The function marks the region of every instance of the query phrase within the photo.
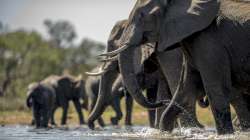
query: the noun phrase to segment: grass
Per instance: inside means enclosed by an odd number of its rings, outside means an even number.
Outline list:
[[[32,113],[26,106],[25,108],[25,104],[24,100],[18,99],[10,99],[6,98],[8,99],[0,99],[0,125],[18,124],[22,124],[27,125],[25,124],[30,124],[32,117]],[[135,125],[148,125],[148,121],[147,110],[143,108],[137,104],[135,104],[133,110],[133,114],[132,123]],[[198,107],[197,112],[198,118],[201,123],[207,126],[213,126],[214,124],[213,118],[211,114],[212,114],[209,108],[203,109],[197,106]],[[71,103],[70,108],[68,114],[68,119],[67,123],[69,124],[76,125],[78,124],[78,117],[72,104]],[[106,124],[110,124],[110,117],[116,115],[110,107],[108,107],[103,115]],[[62,112],[62,109],[59,108],[56,112],[55,116],[57,124],[59,125]],[[86,121],[88,115],[88,114],[89,113],[84,110],[84,115]],[[123,111],[123,113],[125,109],[124,106],[124,99],[122,102]],[[121,125],[124,124],[124,116],[123,118],[120,122]]]

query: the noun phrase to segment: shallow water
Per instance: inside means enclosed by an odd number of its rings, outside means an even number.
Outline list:
[[[211,128],[202,129],[192,128],[182,128],[176,129],[170,134],[166,132],[161,132],[155,129],[149,128],[150,127],[138,126],[128,127],[110,126],[93,131],[88,129],[86,126],[78,127],[74,127],[74,126],[58,128],[48,129],[34,129],[34,127],[19,125],[14,126],[4,126],[0,127],[0,140],[29,140],[33,139],[38,140],[64,140],[68,139],[73,140],[128,140],[142,140],[140,139],[148,140],[171,139],[241,139],[239,140],[246,139],[250,139],[250,132],[237,132],[233,135],[217,136],[215,129]]]

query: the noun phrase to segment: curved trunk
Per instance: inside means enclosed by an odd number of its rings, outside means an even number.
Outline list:
[[[123,52],[119,54],[119,66],[123,81],[128,91],[135,100],[136,102],[142,106],[150,109],[160,107],[164,105],[163,102],[155,103],[150,103],[143,95],[141,88],[140,88],[136,78],[135,70],[134,65],[134,60],[135,46],[131,46],[128,48]]]
[[[88,124],[91,129],[95,128],[94,127],[94,123],[93,122],[99,118],[102,114],[104,111],[106,107],[108,102],[109,102],[111,98],[108,97],[112,97],[111,94],[112,84],[115,80],[117,76],[118,72],[115,67],[118,65],[113,63],[117,63],[118,62],[113,62],[108,65],[107,70],[101,77],[100,79],[99,86],[98,97],[95,106],[90,115],[88,120]]]
[[[171,100],[169,104],[163,113],[160,119],[160,130],[167,131],[172,131],[174,127],[173,128],[173,123],[176,119],[176,116],[182,111],[181,104],[178,104],[177,106],[176,102],[180,97],[180,95],[182,95],[184,85],[186,80],[187,74],[187,60],[185,52],[183,54],[183,61],[182,68],[180,76],[177,87]],[[169,123],[164,123],[167,122]]]

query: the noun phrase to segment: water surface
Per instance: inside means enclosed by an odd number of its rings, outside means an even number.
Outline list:
[[[173,139],[241,139],[239,140],[246,139],[250,139],[250,132],[237,132],[233,135],[217,136],[214,128],[199,129],[195,128],[183,128],[175,129],[171,134],[166,132],[162,132],[158,130],[143,126],[124,127],[114,126],[109,126],[104,128],[100,128],[94,131],[87,128],[86,126],[78,127],[73,126],[49,129],[34,129],[34,127],[21,125],[11,125],[7,126],[0,126],[0,140],[29,140],[33,139],[38,140],[69,140],[67,139],[74,140],[118,140],[150,140]]]

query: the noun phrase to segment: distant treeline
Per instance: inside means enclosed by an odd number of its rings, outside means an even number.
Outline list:
[[[9,31],[6,26],[0,23],[0,98],[9,97],[17,97],[24,98],[26,95],[27,85],[34,81],[39,81],[52,74],[59,74],[59,75],[64,73],[76,75],[81,74],[85,77],[84,72],[90,69],[97,64],[97,59],[96,61],[95,56],[103,51],[104,45],[89,39],[83,39],[79,45],[74,45],[73,41],[77,35],[74,30],[74,26],[70,23],[66,21],[59,21],[53,22],[49,20],[45,20],[44,24],[47,29],[50,36],[50,40],[45,40],[38,32],[34,31],[26,31],[25,29],[14,31]]]

